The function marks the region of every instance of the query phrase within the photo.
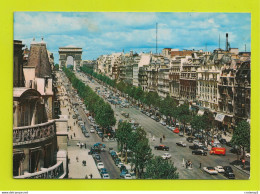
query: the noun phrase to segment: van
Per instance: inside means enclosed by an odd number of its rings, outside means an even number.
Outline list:
[[[225,156],[226,152],[226,148],[213,147],[210,151],[211,156],[213,154],[217,155],[221,155]]]

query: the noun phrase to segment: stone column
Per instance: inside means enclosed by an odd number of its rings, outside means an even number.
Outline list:
[[[35,125],[36,116],[37,112],[37,101],[35,101],[33,108],[33,113],[31,122],[31,126],[34,125]]]
[[[14,106],[13,121],[13,128],[20,126],[19,125],[19,118],[20,114],[19,116],[20,110],[19,112],[20,106],[18,101],[14,101],[14,105],[12,106]]]
[[[29,164],[30,166],[29,162],[30,164],[29,160],[30,158],[29,149],[24,149],[25,158],[23,162],[22,164],[21,162],[21,175],[24,175],[24,173],[28,173],[29,171]]]

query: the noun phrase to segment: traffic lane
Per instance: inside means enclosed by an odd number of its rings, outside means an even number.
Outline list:
[[[118,116],[117,118],[124,119],[120,114],[122,110],[125,112],[129,113],[129,118],[131,118],[135,120],[143,126],[147,132],[156,137],[163,137],[161,136],[165,135],[167,139],[168,134],[170,136],[174,135],[173,134],[172,131],[169,130],[165,127],[153,120],[149,117],[142,113],[140,111],[133,108],[122,108],[118,106],[116,107],[118,108],[114,108],[115,112],[119,115]],[[194,158],[191,160],[195,160],[196,163],[202,163],[202,167],[205,162],[205,159],[201,158],[195,156],[195,158],[191,156],[190,158]],[[187,157],[187,154],[191,154],[191,150],[187,151],[189,152],[182,152],[180,153],[177,151],[181,156],[178,157]],[[243,180],[245,177],[241,172],[237,172],[236,168],[235,170],[234,168],[235,173],[242,176],[241,177]],[[222,164],[218,164],[223,162],[222,158],[219,159],[221,160],[217,159],[218,160],[214,159],[219,163],[216,165],[220,165]],[[211,166],[212,166],[212,162],[209,163],[205,163],[207,164]],[[185,138],[181,139],[178,139],[178,141],[183,140],[185,140]],[[93,86],[91,83],[92,87],[95,87],[94,83]],[[228,164],[224,164],[227,165],[229,165],[229,161]],[[177,143],[175,142],[174,142],[175,144]],[[210,161],[208,160],[206,160],[206,161]],[[216,156],[219,157],[221,156]],[[212,176],[215,177],[217,176]]]
[[[108,151],[105,151],[100,153],[101,159],[110,176],[111,179],[116,179],[120,178],[120,172],[119,168],[115,165],[113,160]]]

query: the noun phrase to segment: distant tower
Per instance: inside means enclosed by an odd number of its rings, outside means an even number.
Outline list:
[[[230,50],[229,49],[228,34],[227,32],[226,34],[226,51]]]

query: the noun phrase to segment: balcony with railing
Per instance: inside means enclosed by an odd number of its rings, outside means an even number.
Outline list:
[[[13,128],[13,146],[23,145],[28,144],[40,142],[54,137],[55,135],[55,120],[31,126],[25,126]]]
[[[64,172],[63,163],[62,161],[58,161],[55,165],[49,168],[41,168],[41,170],[37,172],[33,173],[27,173],[23,175],[14,177],[14,178],[21,179],[60,179],[65,177],[66,173]]]

